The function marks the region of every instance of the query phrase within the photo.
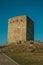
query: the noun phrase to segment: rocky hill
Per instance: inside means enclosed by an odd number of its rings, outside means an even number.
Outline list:
[[[20,42],[12,43],[8,44],[8,42],[6,45],[2,46],[0,46],[0,52],[9,52],[7,53],[12,52],[43,52],[43,42],[37,41],[18,41]]]

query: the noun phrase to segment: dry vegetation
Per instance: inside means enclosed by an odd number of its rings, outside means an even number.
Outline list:
[[[21,65],[43,65],[43,53],[31,53],[33,52],[29,53],[31,52],[27,53],[25,52],[19,53],[21,52],[17,53],[13,53],[9,52],[11,53],[6,53],[7,55],[17,62]]]
[[[5,45],[0,47],[0,51],[3,52],[38,52],[36,51],[40,52],[43,51],[43,43],[39,41],[23,41],[21,42],[20,40],[19,42],[8,44]]]
[[[3,47],[0,47],[0,52],[4,52],[5,53],[10,57],[16,61],[21,65],[43,65],[43,43],[39,41],[23,41],[25,42],[21,41],[23,42],[20,41],[16,43],[12,43],[8,45],[4,45]]]

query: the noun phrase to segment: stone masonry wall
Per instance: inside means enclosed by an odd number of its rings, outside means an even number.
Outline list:
[[[33,27],[35,25],[31,24],[28,24],[32,22],[26,18],[28,17],[26,16],[15,16],[17,17],[10,18],[8,21],[8,42],[10,43],[20,41],[24,41],[32,39],[30,40],[32,40],[34,35],[33,34]],[[32,26],[31,28],[28,26]],[[32,31],[32,35],[30,34]],[[29,29],[30,29],[30,30],[29,31]]]
[[[26,16],[19,16],[17,17],[16,17],[9,19],[8,26],[8,42],[13,42],[21,40],[26,40]]]

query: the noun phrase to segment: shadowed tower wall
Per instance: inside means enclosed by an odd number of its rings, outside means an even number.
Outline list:
[[[34,27],[32,20],[30,19],[26,16],[15,16],[17,17],[10,18],[8,21],[8,42],[10,43],[20,41],[33,40],[34,38],[34,33],[33,35],[34,31],[33,33]]]
[[[32,20],[27,16],[26,28],[26,40],[34,40],[34,24]]]

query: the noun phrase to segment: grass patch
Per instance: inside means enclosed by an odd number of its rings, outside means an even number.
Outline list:
[[[27,52],[28,53],[24,52],[19,53],[21,52],[16,53],[12,52],[14,53],[9,52],[11,53],[6,53],[7,55],[17,62],[21,65],[43,65],[43,53],[33,53],[31,52],[29,53]]]
[[[21,65],[43,65],[43,44],[35,42],[33,43],[35,44],[31,44],[28,42],[19,43],[21,42],[17,43],[19,42],[15,43],[17,44],[13,43],[2,48],[1,51],[3,52],[10,57]]]

